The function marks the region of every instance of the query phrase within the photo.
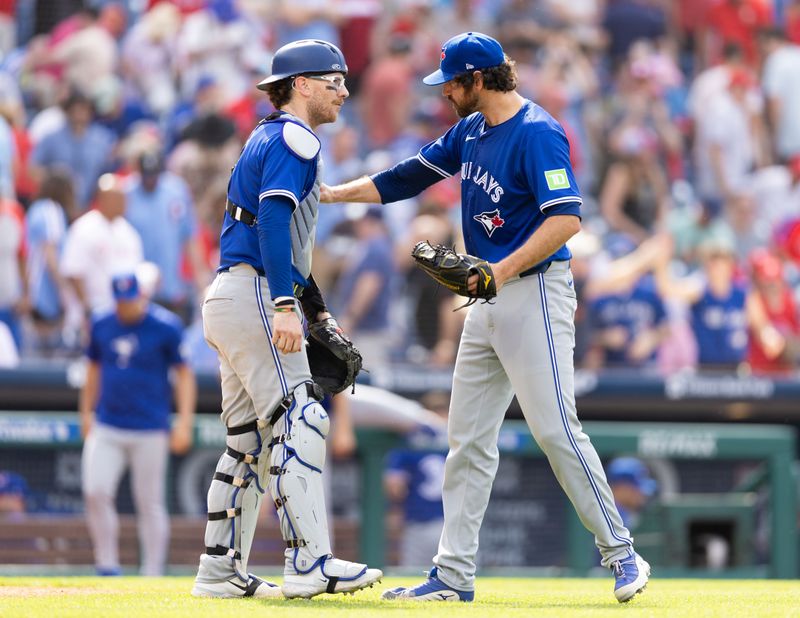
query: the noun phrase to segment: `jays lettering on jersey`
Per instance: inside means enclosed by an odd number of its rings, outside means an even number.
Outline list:
[[[294,127],[283,128],[290,123],[308,135],[313,136],[297,119],[287,113],[278,117],[262,121],[252,131],[232,172],[228,190],[228,197],[230,201],[262,219],[270,197],[288,199],[295,209],[312,190],[316,178],[319,141],[312,145],[313,156],[305,158],[286,143],[287,130],[292,135]],[[265,271],[260,244],[258,226],[239,225],[226,211],[220,241],[220,271],[238,263],[248,263],[261,273]],[[296,283],[305,283],[302,279]]]
[[[734,365],[743,361],[746,355],[748,339],[746,314],[745,310],[747,290],[742,282],[735,282],[725,297],[717,297],[706,287],[701,298],[690,307],[690,321],[697,343],[700,365]]]
[[[519,112],[507,121],[492,127],[486,126],[483,114],[477,113],[459,121],[444,136],[422,148],[417,159],[446,178],[460,171],[461,177],[463,233],[467,252],[493,262],[501,260],[525,243],[547,216],[555,214],[580,215],[581,198],[569,159],[569,144],[562,128],[542,107],[526,100]],[[567,260],[572,256],[564,245],[549,260]]]
[[[134,324],[121,323],[114,312],[101,316],[92,325],[90,341],[86,351],[88,358],[100,365],[100,389],[96,410],[97,420],[104,424],[126,429],[144,430],[169,429],[169,416],[172,409],[172,391],[168,378],[168,368],[185,362],[181,352],[182,326],[177,316],[157,305],[151,305],[142,321]]]

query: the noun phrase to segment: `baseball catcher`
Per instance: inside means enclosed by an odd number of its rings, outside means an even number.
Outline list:
[[[427,241],[419,241],[412,250],[412,255],[417,265],[439,283],[457,294],[469,298],[468,302],[460,308],[472,305],[479,299],[488,302],[496,296],[497,292],[494,275],[491,266],[487,261],[468,254],[458,254],[453,249],[442,245],[432,245]]]

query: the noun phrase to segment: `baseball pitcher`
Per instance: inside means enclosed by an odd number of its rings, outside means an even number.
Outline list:
[[[446,462],[443,486],[444,526],[429,580],[416,587],[386,590],[383,599],[472,601],[474,597],[475,562],[480,528],[498,464],[497,438],[504,415],[515,393],[530,429],[585,526],[594,533],[604,566],[614,570],[616,599],[624,603],[646,586],[650,567],[634,552],[632,539],[619,516],[600,461],[576,414],[573,373],[574,318],[577,302],[569,265],[570,252],[564,243],[580,229],[581,198],[570,163],[568,142],[561,126],[543,108],[517,94],[515,66],[495,39],[471,31],[452,38],[442,46],[440,68],[422,81],[429,85],[439,85],[461,118],[446,134],[422,148],[419,154],[377,174],[335,187],[323,186],[322,202],[361,201],[386,203],[409,198],[442,179],[460,173],[463,234],[469,257],[422,242],[412,252],[419,265],[443,284],[473,301],[466,320],[456,360],[448,425],[450,451]]]

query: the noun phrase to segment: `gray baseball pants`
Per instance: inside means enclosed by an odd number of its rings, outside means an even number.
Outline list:
[[[502,287],[494,303],[478,303],[471,308],[463,330],[454,373],[448,425],[449,447],[443,486],[444,525],[435,562],[440,579],[455,589],[473,590],[479,533],[498,465],[498,435],[506,411],[515,393],[529,428],[585,526],[594,534],[605,566],[632,553],[632,539],[621,520],[599,458],[577,416],[574,393],[574,318],[577,302],[568,262],[554,262],[545,273],[511,280]]]
[[[169,448],[169,433],[161,430],[145,431],[127,430],[96,423],[86,439],[82,455],[82,483],[88,527],[92,541],[97,569],[112,570],[119,568],[119,524],[115,501],[119,483],[126,468],[130,466],[132,492],[136,511],[141,557],[141,574],[148,576],[163,576],[168,551],[169,537],[169,521],[165,501],[165,487]]]

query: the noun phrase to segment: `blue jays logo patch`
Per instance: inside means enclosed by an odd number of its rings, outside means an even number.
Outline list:
[[[490,238],[497,228],[503,227],[505,220],[500,215],[499,209],[495,209],[494,211],[486,211],[474,216],[473,219],[481,223]]]
[[[135,333],[118,337],[112,340],[110,344],[111,349],[117,356],[116,363],[119,368],[124,368],[128,367],[131,358],[138,348],[138,339]]]

